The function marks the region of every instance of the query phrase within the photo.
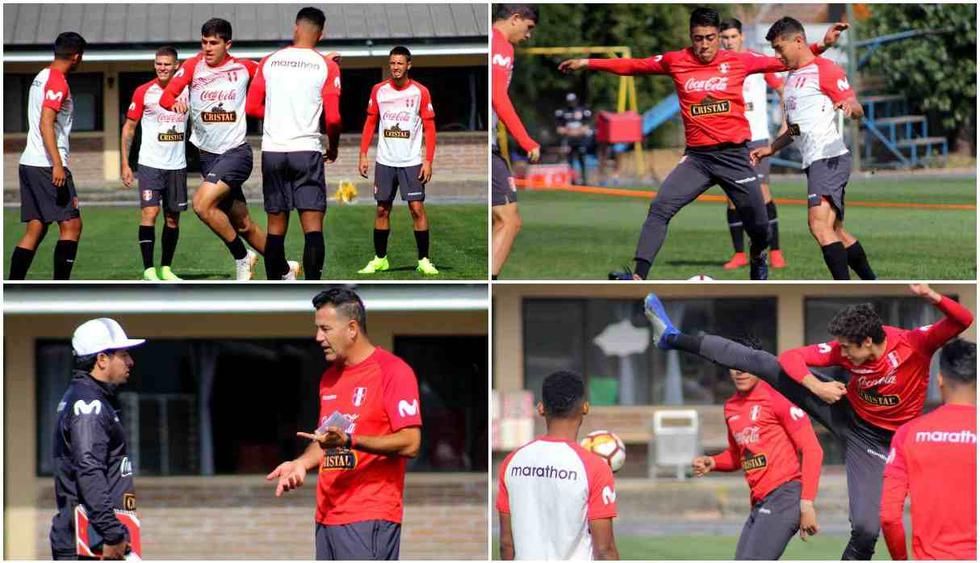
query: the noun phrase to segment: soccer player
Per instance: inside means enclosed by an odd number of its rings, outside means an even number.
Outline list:
[[[138,162],[138,170],[141,217],[138,232],[138,240],[144,267],[142,278],[147,281],[180,280],[171,269],[179,234],[179,214],[187,209],[187,181],[185,151],[186,114],[165,110],[159,106],[160,97],[177,70],[178,52],[173,46],[163,46],[156,51],[154,62],[156,78],[138,87],[134,93],[121,134],[121,180],[128,189],[134,186],[134,175],[129,163],[130,150],[137,125],[142,124],[141,141]],[[165,222],[162,232],[162,255],[159,276],[154,266],[155,223],[162,207],[164,211]],[[179,101],[187,103],[186,93],[182,93]]]
[[[438,271],[429,259],[429,225],[424,206],[425,185],[431,178],[436,142],[435,116],[430,94],[427,88],[408,76],[412,58],[410,52],[405,46],[396,46],[389,52],[389,67],[391,78],[374,86],[368,102],[367,115],[362,134],[358,164],[359,173],[363,177],[368,178],[367,154],[376,126],[379,136],[375,167],[374,196],[377,202],[377,211],[374,226],[375,257],[357,273],[370,274],[388,270],[387,245],[390,229],[390,215],[396,191],[401,190],[402,200],[407,202],[413,221],[418,256],[417,271],[426,275],[438,275]],[[425,154],[424,161],[420,153],[424,130]]]
[[[700,477],[712,471],[734,471],[741,468],[750,489],[751,512],[741,532],[734,558],[738,560],[775,560],[780,558],[790,540],[798,529],[802,540],[817,533],[818,527],[814,505],[823,457],[823,452],[807,415],[754,374],[733,369],[729,371],[737,392],[724,404],[724,416],[728,430],[729,448],[715,456],[699,456],[693,460],[694,475]],[[739,343],[757,350],[763,350],[761,342],[756,337],[744,337]]]
[[[245,102],[248,85],[258,65],[253,61],[236,58],[229,53],[232,37],[232,25],[224,19],[212,18],[202,25],[202,51],[183,63],[160,97],[159,104],[163,109],[190,114],[192,125],[191,142],[200,149],[201,172],[204,180],[194,195],[192,204],[197,215],[227,246],[235,261],[237,280],[250,280],[257,257],[265,251],[266,235],[262,228],[251,220],[241,187],[252,171],[252,150],[246,140]],[[184,88],[188,89],[188,102],[177,101]],[[259,254],[245,248],[240,233]],[[289,273],[294,278],[300,267],[297,262]]]
[[[318,395],[320,427],[313,433],[296,433],[312,441],[299,458],[281,464],[266,477],[277,482],[276,497],[301,486],[309,470],[318,469],[315,545],[317,560],[398,560],[403,504],[406,459],[415,457],[420,450],[422,421],[417,380],[412,368],[393,354],[373,345],[368,338],[365,308],[357,294],[347,288],[331,288],[314,296],[316,339],[330,365],[321,377]]]
[[[545,417],[547,433],[512,452],[502,462],[498,480],[499,491],[496,504],[500,520],[500,557],[504,560],[524,559],[607,560],[619,559],[613,531],[613,519],[617,515],[615,486],[611,468],[603,459],[581,447],[577,441],[578,431],[590,407],[585,397],[584,381],[578,374],[559,370],[545,378],[542,387],[542,399],[537,406],[538,414]]]
[[[492,122],[491,193],[492,215],[492,278],[496,279],[505,264],[521,226],[521,219],[517,205],[517,192],[511,172],[501,153],[496,132],[499,119],[525,152],[530,163],[536,163],[540,156],[540,145],[530,137],[511,102],[508,91],[514,68],[514,46],[529,39],[538,19],[538,11],[534,6],[523,4],[500,4],[496,10],[492,34],[491,82]]]
[[[976,484],[977,444],[976,373],[977,363],[976,344],[957,339],[945,345],[940,353],[939,385],[944,405],[897,428],[892,441],[892,447],[885,465],[881,506],[881,524],[888,549],[894,561],[908,559],[903,521],[903,509],[906,497],[911,496],[912,548],[914,559],[977,560],[976,528]]]
[[[745,115],[750,127],[751,139],[746,146],[749,150],[769,145],[769,131],[767,86],[778,92],[782,97],[783,81],[773,73],[746,75],[743,87],[743,96],[745,103]],[[770,263],[773,268],[785,268],[785,260],[780,250],[779,237],[779,226],[776,206],[769,189],[770,164],[768,160],[763,160],[754,165],[763,194],[770,230]],[[727,220],[735,254],[723,267],[727,269],[734,269],[748,265],[744,249],[744,228],[732,202],[728,199],[727,212]],[[719,37],[723,48],[735,52],[755,52],[745,48],[741,21],[735,18],[721,20]]]
[[[303,262],[306,280],[317,280],[321,278],[325,255],[323,224],[327,204],[324,163],[333,163],[337,157],[341,128],[339,107],[341,87],[340,69],[336,62],[314,49],[322,37],[325,17],[320,9],[308,7],[298,11],[293,32],[293,44],[262,59],[249,89],[246,108],[248,114],[263,120],[262,161],[264,205],[268,218],[265,257],[267,279],[295,279],[295,273],[286,259],[284,244],[291,209],[298,211],[305,240]],[[322,149],[319,130],[321,115],[329,142],[325,153]]]
[[[774,140],[771,146],[754,149],[751,154],[753,164],[777,152],[798,138],[808,185],[808,220],[810,231],[820,247],[833,279],[849,279],[849,266],[861,279],[872,280],[875,276],[860,242],[844,229],[844,196],[851,169],[851,156],[837,127],[836,110],[841,110],[846,118],[861,119],[863,110],[842,69],[829,60],[815,55],[807,48],[804,28],[796,19],[785,17],[772,24],[766,36],[781,60],[792,71],[786,76],[784,94],[785,118],[787,129]]]
[[[721,51],[719,39],[720,16],[713,8],[695,8],[690,17],[691,47],[643,59],[574,59],[563,61],[558,70],[569,72],[583,69],[604,71],[620,75],[667,74],[672,77],[680,102],[686,140],[685,154],[676,168],[668,175],[650,206],[635,252],[636,271],[612,272],[609,279],[646,279],[653,262],[666,237],[668,223],[677,212],[714,184],[718,184],[733,202],[750,240],[750,279],[768,279],[768,265],[765,250],[769,241],[769,224],[758,178],[749,161],[749,152],[745,145],[750,140],[751,132],[744,114],[743,83],[748,74],[784,71],[785,67],[778,59],[747,52]],[[829,30],[823,48],[831,47],[844,26],[836,25]],[[814,51],[822,49],[813,44]]]
[[[937,293],[924,284],[912,284],[911,291],[936,306],[946,317],[934,324],[912,330],[885,326],[869,304],[849,306],[839,311],[829,323],[828,330],[835,340],[784,352],[779,358],[714,335],[692,336],[681,333],[675,328],[655,294],[647,295],[645,306],[659,348],[686,351],[723,366],[756,374],[829,430],[843,446],[848,487],[851,536],[843,555],[843,559],[871,559],[879,532],[882,476],[891,438],[896,428],[920,414],[924,403],[932,354],[943,344],[969,327],[973,320],[973,314],[961,305]],[[812,366],[839,367],[831,373],[812,373]]]
[[[132,463],[127,454],[126,431],[120,419],[121,411],[116,393],[118,388],[127,382],[134,363],[127,349],[143,344],[145,340],[128,338],[119,323],[109,318],[97,318],[77,326],[72,338],[74,367],[68,388],[59,403],[53,443],[54,472],[57,513],[52,519],[50,539],[53,560],[70,560],[96,557],[76,540],[80,531],[75,529],[79,511],[83,510],[92,528],[102,539],[102,559],[123,559],[133,546],[139,546],[138,529],[130,530],[117,516],[118,512],[135,513],[136,507]]]
[[[77,251],[82,225],[73,177],[69,169],[69,137],[72,125],[74,104],[65,75],[75,70],[81,63],[86,44],[85,39],[76,32],[63,32],[57,36],[54,46],[54,59],[49,67],[42,70],[36,75],[29,90],[28,107],[29,130],[24,151],[19,162],[21,221],[26,224],[25,232],[13,250],[8,278],[15,281],[25,279],[36,252],[51,223],[58,222],[59,239],[55,247],[53,277],[57,280],[69,280]]]
[[[555,111],[555,124],[556,132],[561,140],[561,150],[565,152],[570,171],[574,172],[576,160],[580,166],[581,172],[578,183],[588,185],[586,162],[586,157],[592,133],[591,121],[593,112],[587,107],[579,103],[577,95],[570,91],[566,96],[566,106]]]

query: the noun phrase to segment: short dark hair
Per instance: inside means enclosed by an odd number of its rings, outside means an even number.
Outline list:
[[[359,296],[352,290],[341,287],[337,287],[328,289],[317,294],[312,301],[316,311],[327,305],[330,305],[343,314],[349,319],[355,320],[358,324],[362,332],[367,333],[366,312],[363,302]]]
[[[105,354],[111,357],[119,350],[113,349],[109,349],[82,356],[74,356],[74,368],[77,370],[83,371],[87,373],[91,373],[95,366],[99,354]]]
[[[154,56],[171,56],[178,60],[178,50],[173,46],[169,45],[165,45],[158,48]]]
[[[797,20],[787,16],[776,21],[769,29],[765,37],[767,41],[771,42],[778,38],[785,37],[794,34],[800,34],[805,40],[805,30],[802,24]]]
[[[407,61],[411,62],[412,58],[411,53],[408,48],[400,45],[398,45],[391,49],[389,53],[389,57],[391,56],[398,55],[405,56]]]
[[[976,384],[976,373],[977,367],[976,344],[962,339],[958,338],[949,341],[940,351],[940,372],[944,379],[963,384]]]
[[[753,334],[743,334],[732,339],[734,342],[755,350],[765,351],[765,348],[761,339]]]
[[[719,31],[724,31],[728,29],[736,29],[741,35],[742,31],[742,22],[736,18],[727,18],[720,21]]]
[[[689,28],[700,27],[712,27],[719,28],[720,24],[720,16],[717,10],[710,8],[698,7],[691,12],[689,24]]]
[[[325,15],[321,10],[314,7],[305,7],[298,12],[296,18],[296,23],[303,21],[309,22],[322,31],[325,24]]]
[[[828,331],[832,336],[841,337],[850,342],[861,344],[865,339],[870,337],[873,343],[880,344],[885,340],[885,333],[881,319],[870,303],[861,304],[848,306],[839,311],[830,321],[828,325]]]
[[[575,409],[581,406],[585,399],[585,387],[583,378],[575,373],[568,371],[557,371],[546,377],[542,385],[542,400],[546,416],[557,418],[564,418],[569,417],[575,413]]]
[[[54,44],[54,54],[55,58],[65,60],[70,59],[77,54],[83,53],[87,44],[85,39],[79,34],[75,32],[63,32],[58,35]]]
[[[210,37],[215,36],[226,42],[232,40],[232,27],[230,22],[221,18],[211,18],[202,25],[201,32],[201,37]]]
[[[516,14],[524,19],[529,19],[537,24],[538,20],[538,11],[536,6],[528,4],[499,4],[496,9],[495,16],[495,20],[505,20]]]

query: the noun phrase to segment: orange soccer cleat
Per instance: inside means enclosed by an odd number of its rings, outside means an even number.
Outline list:
[[[748,262],[745,252],[736,252],[728,262],[723,265],[723,269],[729,270],[747,266]]]
[[[774,268],[784,268],[786,264],[785,260],[780,250],[772,250],[770,253],[770,265]]]

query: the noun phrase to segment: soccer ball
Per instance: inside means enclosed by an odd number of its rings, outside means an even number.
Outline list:
[[[690,277],[687,281],[715,281],[711,277],[704,274],[701,274]]]
[[[580,441],[580,445],[585,449],[595,454],[604,460],[609,465],[613,472],[617,472],[623,467],[626,456],[625,446],[621,439],[612,432],[604,430],[598,430],[590,433]]]

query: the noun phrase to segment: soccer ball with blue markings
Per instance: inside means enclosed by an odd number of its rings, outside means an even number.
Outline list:
[[[626,454],[625,446],[622,440],[612,432],[605,430],[597,430],[590,433],[580,441],[580,445],[585,449],[598,456],[609,465],[613,472],[619,471],[623,466],[625,462]]]

